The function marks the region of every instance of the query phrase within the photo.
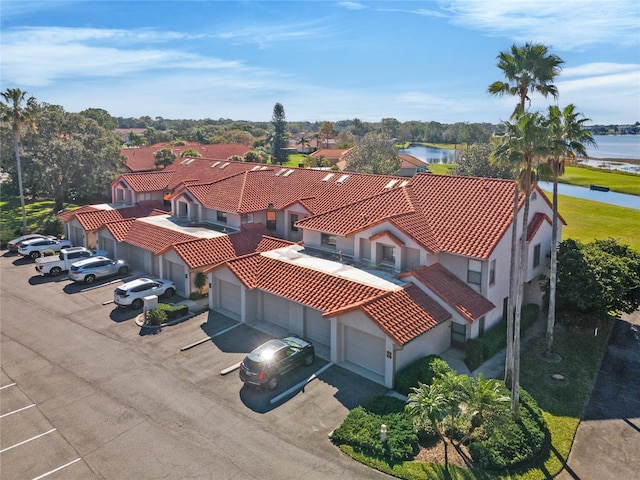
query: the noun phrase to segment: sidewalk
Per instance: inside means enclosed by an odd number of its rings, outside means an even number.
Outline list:
[[[471,373],[464,362],[464,351],[457,349],[451,348],[439,355],[441,356],[457,374],[475,375],[482,374],[486,378],[504,378],[506,351],[504,348],[492,358],[486,361]],[[544,335],[546,328],[546,316],[541,312],[539,317],[529,329],[522,335],[521,342],[521,352],[524,352],[531,343],[536,339]]]

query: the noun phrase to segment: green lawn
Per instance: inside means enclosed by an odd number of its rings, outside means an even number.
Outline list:
[[[558,180],[563,183],[588,187],[593,184],[607,186],[611,191],[635,195],[640,195],[640,175],[632,173],[578,166],[567,166],[564,175]]]

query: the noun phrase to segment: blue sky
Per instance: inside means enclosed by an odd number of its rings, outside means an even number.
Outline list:
[[[269,121],[276,101],[283,104],[288,121],[332,121],[357,118],[375,122],[390,116],[402,121],[477,122],[497,123],[508,118],[515,104],[514,98],[496,98],[487,93],[488,84],[504,78],[496,65],[499,52],[527,41],[544,43],[566,62],[557,83],[560,107],[572,102],[593,123],[634,123],[640,120],[640,2],[636,0],[561,0],[369,1],[64,1],[1,0],[0,87],[24,89],[40,101],[60,105],[72,112],[92,107],[106,109],[113,117],[222,118]],[[545,109],[550,101],[533,96],[532,109]]]

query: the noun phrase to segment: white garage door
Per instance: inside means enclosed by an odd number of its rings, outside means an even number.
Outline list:
[[[376,374],[384,376],[385,370],[385,342],[384,338],[377,337],[367,333],[347,326],[345,330],[346,340],[346,360],[354,364],[371,371]]]
[[[239,317],[241,314],[241,289],[240,285],[236,285],[229,282],[220,281],[220,304],[221,308],[235,314]]]
[[[185,272],[183,265],[168,261],[164,261],[163,277],[170,280],[175,283],[177,292],[183,295],[187,293],[184,290],[185,280],[184,276]]]
[[[147,266],[145,260],[148,255],[147,251],[138,247],[131,246],[129,253],[129,259],[134,269],[143,272],[148,272]]]
[[[275,324],[288,330],[289,328],[289,301],[283,298],[267,293],[263,293],[263,305],[262,320]]]
[[[304,336],[315,343],[330,347],[331,331],[331,321],[322,317],[322,312],[311,308],[305,307],[305,311],[304,315],[305,317]]]
[[[115,242],[114,240],[110,238],[102,237],[101,240],[101,246],[100,248],[107,251],[110,258],[115,258]]]

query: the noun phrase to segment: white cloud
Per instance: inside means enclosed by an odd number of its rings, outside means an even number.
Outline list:
[[[640,21],[640,2],[635,0],[597,1],[575,0],[521,0],[517,1],[507,0],[453,0],[443,3],[452,15],[454,23],[481,30],[496,35],[508,35],[518,41],[534,41],[551,45],[560,50],[582,49],[587,46],[603,44],[627,46],[638,45],[638,25]]]

